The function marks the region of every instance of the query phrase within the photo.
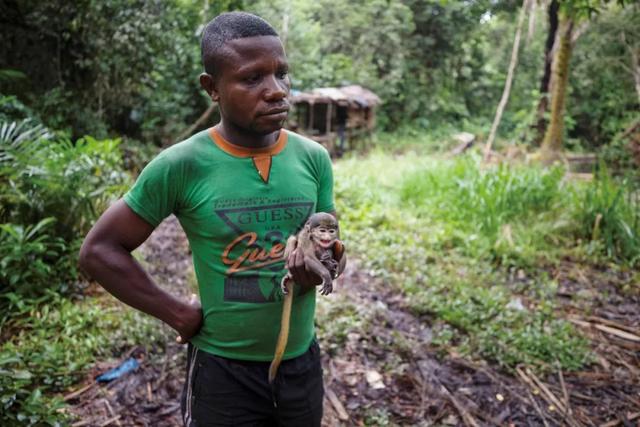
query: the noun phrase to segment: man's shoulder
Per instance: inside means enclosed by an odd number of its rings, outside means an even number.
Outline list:
[[[328,154],[327,149],[319,143],[307,137],[294,132],[289,130],[284,130],[287,132],[289,141],[288,143],[290,143],[299,148],[310,153],[319,154]]]
[[[159,155],[169,159],[182,160],[190,158],[198,154],[201,150],[205,149],[211,142],[206,129],[193,135],[185,140],[178,142],[163,150]]]
[[[162,150],[151,162],[156,167],[167,167],[172,168],[179,167],[183,165],[191,165],[198,162],[198,159],[205,157],[205,154],[211,143],[207,131],[203,131],[197,133],[190,137],[182,141],[176,143]]]

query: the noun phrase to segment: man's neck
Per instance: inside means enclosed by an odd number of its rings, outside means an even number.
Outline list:
[[[270,146],[276,143],[280,132],[280,130],[265,135],[261,135],[239,130],[231,126],[225,126],[225,122],[221,121],[214,128],[225,140],[232,144],[247,148],[262,148]]]

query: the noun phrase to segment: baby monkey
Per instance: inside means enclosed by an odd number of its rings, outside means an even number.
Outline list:
[[[344,255],[344,245],[339,239],[339,228],[337,220],[333,215],[326,213],[315,213],[309,218],[300,232],[288,238],[283,259],[288,260],[292,252],[297,248],[304,253],[305,267],[307,271],[317,274],[322,280],[320,293],[325,296],[333,291],[333,280],[345,269],[346,259]],[[293,295],[293,278],[289,271],[283,278],[281,284],[282,291],[285,296],[283,307],[280,332],[277,343],[274,357],[269,370],[269,383],[274,380],[288,341],[291,310]]]

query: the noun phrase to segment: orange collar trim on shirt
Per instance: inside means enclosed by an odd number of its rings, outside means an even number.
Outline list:
[[[217,146],[224,151],[229,154],[237,157],[241,157],[245,158],[250,157],[256,158],[257,157],[272,156],[281,152],[285,147],[287,143],[288,137],[287,131],[282,128],[275,143],[267,147],[255,148],[250,148],[233,144],[222,137],[214,128],[210,128],[209,135]]]

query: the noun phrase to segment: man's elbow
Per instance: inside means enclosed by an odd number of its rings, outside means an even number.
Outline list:
[[[78,259],[78,265],[81,271],[90,276],[92,275],[92,270],[98,260],[98,251],[96,247],[97,245],[90,239],[86,238],[83,243],[80,249]]]

